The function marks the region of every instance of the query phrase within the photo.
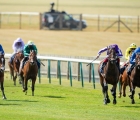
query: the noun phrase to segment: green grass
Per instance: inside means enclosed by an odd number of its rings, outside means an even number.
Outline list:
[[[103,105],[103,96],[101,90],[100,84],[96,84],[97,88],[95,89],[92,88],[92,83],[85,82],[85,86],[84,88],[80,87],[81,83],[77,81],[73,81],[74,86],[72,87],[68,86],[70,85],[68,80],[62,80],[62,85],[59,85],[59,83],[57,79],[52,79],[52,84],[48,84],[48,80],[46,79],[42,79],[42,83],[40,84],[36,82],[35,92],[35,96],[31,96],[31,91],[29,86],[28,88],[28,92],[25,96],[20,85],[18,84],[17,86],[13,86],[13,82],[6,76],[5,85],[5,92],[7,99],[8,100],[0,100],[0,118],[3,120],[30,120],[28,119],[37,120],[119,120],[125,120],[123,119],[132,120],[138,120],[139,118],[140,102],[137,95],[138,89],[136,89],[136,93],[135,98],[136,104],[132,104],[130,103],[130,99],[128,97],[124,98],[117,98],[117,104],[115,105],[112,104],[112,95],[111,97],[110,92],[109,90],[109,94],[111,101],[111,103],[107,105]],[[31,84],[29,81],[29,85]],[[109,88],[111,87],[110,85]],[[118,95],[118,90],[117,93]]]

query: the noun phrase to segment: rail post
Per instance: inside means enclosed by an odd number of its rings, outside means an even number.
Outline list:
[[[81,79],[82,87],[84,87],[83,74],[82,63],[80,61],[80,73]]]
[[[51,72],[50,74],[51,64],[49,59],[48,61],[48,68],[47,75],[49,79],[49,83],[51,83]]]
[[[58,73],[59,83],[61,86],[61,71],[60,60],[58,60],[58,65],[57,63],[58,67]]]
[[[92,74],[93,78],[92,76],[93,80],[93,86],[95,90],[95,79],[94,68],[94,64],[92,62]]]
[[[41,64],[40,66],[40,69],[38,69],[38,73],[39,83],[41,83],[41,70],[40,72],[41,68]],[[38,60],[40,64],[40,59],[38,59]]]

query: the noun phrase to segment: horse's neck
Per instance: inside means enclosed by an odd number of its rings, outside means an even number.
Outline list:
[[[110,71],[108,70],[112,69],[110,70],[115,69],[116,65],[115,63],[111,63],[111,61],[108,61],[106,67],[106,71]]]

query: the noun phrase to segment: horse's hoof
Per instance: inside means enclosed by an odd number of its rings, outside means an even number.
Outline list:
[[[24,88],[23,91],[24,92],[25,92]]]
[[[107,100],[105,98],[103,101],[104,105],[107,105]]]
[[[126,95],[123,95],[123,97],[126,97]]]
[[[110,99],[107,99],[107,103],[110,103]]]
[[[113,101],[114,106],[117,102],[116,100],[113,100]]]
[[[118,95],[118,98],[121,98],[121,95]]]
[[[4,96],[3,99],[4,100],[8,99]]]
[[[133,104],[135,104],[134,98],[131,102]]]

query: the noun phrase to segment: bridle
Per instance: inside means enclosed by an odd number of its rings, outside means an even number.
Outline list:
[[[30,50],[29,61],[31,65],[35,65],[37,57],[36,59],[36,52],[32,50],[31,52]]]
[[[114,48],[109,48],[108,51],[108,60],[113,64],[115,62],[116,62],[117,57],[118,59],[117,54]]]

